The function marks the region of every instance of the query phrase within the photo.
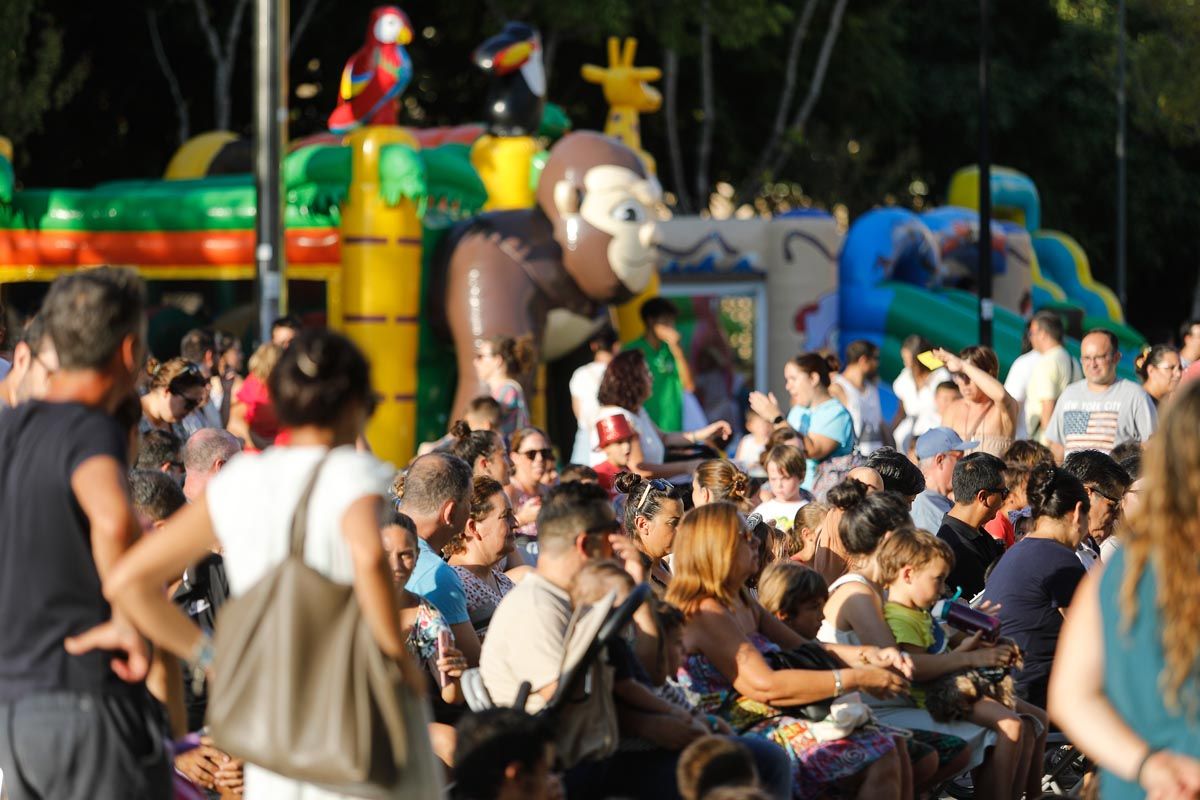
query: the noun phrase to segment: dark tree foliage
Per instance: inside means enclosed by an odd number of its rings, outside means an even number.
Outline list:
[[[688,187],[693,183],[701,125],[700,9],[712,13],[715,99],[710,179],[753,193],[733,200],[771,208],[808,204],[858,214],[885,202],[919,208],[943,202],[950,175],[977,155],[977,3],[960,0],[856,0],[848,5],[819,99],[802,135],[791,134],[789,156],[778,174],[753,175],[779,104],[789,38],[807,0],[441,0],[402,4],[417,30],[410,51],[417,70],[405,101],[406,120],[419,125],[457,124],[479,119],[485,80],[469,63],[469,51],[511,17],[540,26],[551,66],[550,94],[581,128],[601,128],[606,111],[599,89],[579,78],[582,63],[605,63],[604,37],[613,34],[640,36],[639,64],[662,64],[666,47],[680,54],[678,128]],[[61,57],[53,72],[75,82],[27,115],[0,117],[21,120],[17,178],[25,185],[87,186],[108,179],[159,176],[177,145],[179,115],[148,35],[147,10],[152,10],[186,103],[192,135],[214,127],[213,64],[197,19],[196,2],[207,2],[214,22],[225,25],[234,3],[215,0],[132,0],[120,3],[84,3],[79,0],[21,0],[33,23],[18,48],[24,74],[35,68],[41,42],[61,37]],[[992,162],[1019,168],[1036,179],[1043,201],[1043,223],[1080,240],[1100,281],[1113,283],[1115,203],[1115,19],[1105,0],[1006,0],[993,6]],[[1194,222],[1200,215],[1200,78],[1200,25],[1188,0],[1130,0],[1129,252],[1130,319],[1154,339],[1190,310],[1200,257]],[[362,42],[372,1],[292,0],[293,22],[314,3],[290,61],[291,136],[320,132],[333,106],[342,64]],[[246,15],[231,84],[231,129],[247,137],[251,132],[253,13]],[[797,97],[806,93],[835,0],[819,0],[797,65]],[[656,154],[664,186],[671,191],[680,181],[670,168],[662,113],[643,119],[643,146]]]

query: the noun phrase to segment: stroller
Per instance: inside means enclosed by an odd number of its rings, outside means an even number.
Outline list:
[[[567,633],[566,646],[559,681],[553,696],[537,714],[547,720],[554,731],[559,767],[568,769],[583,761],[602,759],[615,752],[618,738],[616,711],[612,691],[612,670],[601,657],[609,645],[631,622],[634,614],[650,595],[650,585],[641,584],[618,606],[615,592],[593,605],[575,612]],[[468,707],[475,713],[495,707],[477,668],[463,673],[461,684]],[[512,705],[521,711],[525,708],[531,689],[529,682],[523,682]]]

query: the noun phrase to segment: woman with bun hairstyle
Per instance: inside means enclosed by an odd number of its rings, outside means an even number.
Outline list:
[[[633,441],[628,461],[629,469],[645,478],[668,478],[694,472],[702,462],[698,459],[666,462],[667,447],[690,448],[711,438],[727,439],[733,431],[728,422],[721,420],[696,430],[682,433],[670,433],[660,430],[650,418],[643,405],[651,393],[653,381],[642,350],[630,349],[618,353],[609,364],[601,381],[598,396],[599,407],[595,413],[595,421],[617,414],[625,416],[638,435]],[[605,454],[598,449],[598,436],[593,423],[590,444],[592,451],[591,466],[595,467],[605,461]]]
[[[750,477],[732,461],[725,459],[711,459],[700,464],[695,473],[692,486],[692,500],[695,508],[715,502],[732,502],[740,511],[748,513],[751,507],[750,499],[751,483]]]
[[[679,525],[684,511],[682,501],[677,497],[674,486],[661,479],[644,479],[635,473],[625,472],[616,477],[614,487],[624,498],[624,529],[641,555],[647,570],[647,580],[664,590],[671,579],[671,572],[664,559],[673,552]]]
[[[1032,516],[1032,530],[1004,554],[991,573],[984,594],[985,599],[998,605],[1003,635],[1017,644],[1024,656],[1024,667],[1016,676],[1017,694],[1039,707],[1045,708],[1049,677],[1062,624],[1075,592],[1087,572],[1074,553],[1087,534],[1090,498],[1081,481],[1065,469],[1043,464],[1034,468],[1029,475],[1026,492]]]
[[[844,506],[838,533],[847,554],[849,571],[831,583],[818,638],[821,642],[895,648],[896,641],[884,616],[884,600],[876,552],[894,530],[912,526],[907,503],[902,496],[886,491],[868,495],[862,483],[847,481],[829,494]],[[997,739],[989,729],[967,722],[939,723],[909,699],[880,706],[870,702],[877,718],[884,724],[922,732],[917,737],[939,751],[942,778],[950,777],[959,770],[984,766],[976,784],[982,797],[1012,799],[991,789],[1013,782],[1011,765],[997,764],[986,751]],[[913,654],[913,679],[919,682],[968,667],[989,666],[1012,655],[1010,648],[982,648],[969,653],[959,652],[936,656]],[[961,742],[965,742],[972,752],[965,764],[961,762]]]
[[[530,419],[525,397],[519,378],[528,375],[534,366],[535,354],[531,338],[527,336],[516,339],[511,337],[497,336],[482,341],[474,359],[475,370],[478,377],[501,407],[500,432],[509,437],[516,431],[529,425]]]
[[[1135,361],[1135,369],[1142,382],[1143,387],[1153,400],[1156,407],[1161,408],[1162,403],[1167,400],[1179,385],[1182,374],[1182,365],[1178,351],[1170,345],[1159,345],[1151,346],[1147,345]]]
[[[874,471],[865,466],[852,471],[858,475],[853,475],[835,486],[827,494],[828,512],[817,534],[811,559],[807,564],[819,572],[828,584],[832,584],[848,571],[849,555],[839,534],[840,523],[845,512],[858,504],[868,495],[881,490],[875,488],[875,484],[882,487],[882,481]],[[872,482],[868,484],[864,479],[870,478]]]
[[[450,432],[453,438],[450,452],[472,466],[473,473],[477,476],[483,475],[492,478],[502,486],[507,486],[510,482],[512,465],[503,439],[497,432],[485,429],[473,430],[465,420],[457,420],[451,427]]]
[[[381,787],[372,796],[395,798],[440,798],[443,773],[431,750],[425,676],[408,653],[381,527],[393,468],[354,447],[374,409],[369,363],[356,345],[342,335],[327,330],[307,330],[299,334],[270,373],[269,392],[280,422],[291,432],[288,446],[273,446],[258,454],[236,456],[209,482],[202,498],[181,508],[155,535],[141,538],[104,577],[104,591],[116,614],[132,622],[140,633],[201,671],[212,666],[213,640],[169,600],[162,587],[216,549],[222,552],[231,595],[236,599],[252,589],[288,556],[293,522],[306,487],[312,482],[303,559],[309,568],[340,584],[352,586],[364,621],[380,657],[395,661],[404,676],[405,720],[406,759],[393,786]],[[361,788],[315,787],[246,763],[244,788],[247,797],[277,798],[362,796]],[[290,699],[282,695],[265,697],[258,724],[265,729],[292,712]],[[466,663],[454,663],[454,672],[460,672]]]
[[[1146,446],[1143,465],[1146,482],[1123,543],[1101,570],[1089,572],[1073,599],[1062,629],[1049,688],[1049,711],[1069,739],[1101,767],[1100,794],[1106,800],[1195,797],[1200,787],[1200,738],[1197,734],[1196,703],[1200,688],[1196,666],[1200,650],[1200,530],[1196,504],[1200,485],[1200,383],[1185,383],[1165,409],[1157,433]]]
[[[831,485],[836,483],[832,473],[843,474],[855,465],[852,455],[855,447],[854,424],[849,411],[830,394],[831,372],[829,361],[820,354],[811,352],[799,355],[788,361],[784,368],[785,385],[793,405],[787,413],[786,423],[800,435],[807,462],[802,488],[813,492],[822,467],[831,474],[827,481]],[[784,414],[773,393],[752,392],[749,399],[750,405],[758,414],[780,426],[785,425]],[[823,492],[816,491],[817,499],[824,499]]]
[[[482,640],[489,622],[502,598],[515,587],[514,581],[503,571],[506,559],[516,553],[515,520],[510,502],[500,483],[489,476],[477,474],[473,480],[469,516],[461,534],[456,535],[444,549],[447,560],[461,579],[471,623]],[[521,571],[528,571],[529,567],[520,567]]]
[[[701,711],[723,717],[746,735],[769,739],[785,749],[793,762],[793,798],[815,798],[835,794],[863,798],[899,798],[910,796],[910,761],[890,734],[868,727],[858,728],[841,740],[817,741],[810,721],[779,710],[855,691],[891,698],[906,689],[910,660],[893,648],[827,646],[837,669],[774,669],[768,659],[781,650],[806,646],[809,642],[768,612],[750,595],[745,583],[755,571],[754,540],[734,504],[719,502],[693,509],[684,517],[673,561],[674,576],[665,599],[685,614],[684,641],[685,659],[677,674],[678,684]]]

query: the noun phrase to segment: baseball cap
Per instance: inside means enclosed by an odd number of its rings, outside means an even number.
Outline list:
[[[959,435],[952,429],[947,427],[936,427],[927,431],[918,438],[915,449],[916,455],[918,459],[930,458],[946,452],[969,450],[979,445],[979,441],[963,441]]]

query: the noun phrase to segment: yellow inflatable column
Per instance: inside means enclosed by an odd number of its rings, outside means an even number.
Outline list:
[[[484,211],[522,209],[531,208],[535,202],[535,195],[531,180],[532,160],[537,151],[537,146],[532,137],[498,137],[486,134],[478,139],[471,148],[470,159],[487,190],[488,199],[484,207]]]
[[[345,141],[352,149],[352,179],[342,213],[341,248],[343,271],[343,329],[360,347],[371,361],[373,385],[382,400],[367,430],[368,441],[378,456],[401,467],[415,454],[418,333],[421,276],[422,228],[415,201],[403,197],[392,207],[383,201],[380,183],[380,152],[385,145],[404,144],[418,151],[419,145],[409,132],[397,127],[368,126],[350,133]]]
[[[487,190],[488,199],[484,206],[484,211],[530,209],[537,201],[531,178],[532,163],[538,149],[533,137],[501,137],[484,134],[471,147],[470,160]],[[534,425],[545,428],[546,424],[545,381],[545,364],[538,363],[536,370],[536,388],[530,403],[530,415]]]

